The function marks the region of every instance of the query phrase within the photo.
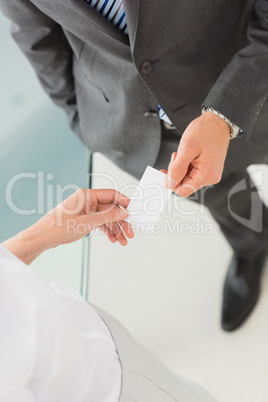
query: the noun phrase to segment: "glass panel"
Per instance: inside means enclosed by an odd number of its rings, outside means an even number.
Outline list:
[[[0,39],[1,53],[6,55],[1,60],[1,88],[0,109],[5,112],[1,114],[0,149],[0,161],[1,165],[0,186],[1,191],[0,214],[1,225],[0,242],[33,224],[38,219],[77,188],[87,186],[88,153],[86,149],[69,129],[64,113],[52,103],[44,93],[31,67],[10,36],[8,22],[0,13]],[[36,260],[33,265],[49,280],[66,284],[80,291],[81,287],[82,241],[74,244],[50,250]]]

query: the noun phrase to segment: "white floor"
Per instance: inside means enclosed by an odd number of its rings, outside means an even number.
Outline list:
[[[169,233],[157,235],[138,234],[125,248],[117,244],[110,244],[103,235],[96,234],[92,236],[91,251],[90,301],[109,311],[123,323],[137,339],[166,365],[177,373],[192,379],[211,391],[220,402],[268,402],[268,274],[266,270],[263,282],[263,291],[257,307],[250,318],[242,328],[231,334],[223,332],[220,328],[220,316],[222,284],[230,257],[231,251],[215,223],[207,212],[198,211],[198,206],[188,201],[180,201],[181,209],[197,214],[190,216],[179,216],[175,210],[173,198],[171,202],[172,213],[167,212],[161,219],[162,226],[167,218],[171,224],[177,218],[194,230],[205,228],[209,231],[213,230],[213,234],[183,234],[177,235]],[[99,154],[95,159],[95,178],[94,187],[110,187],[108,180],[99,177],[98,172],[106,171],[117,179],[121,190],[127,184],[136,182],[132,177],[122,172]],[[264,172],[267,181],[267,168]]]

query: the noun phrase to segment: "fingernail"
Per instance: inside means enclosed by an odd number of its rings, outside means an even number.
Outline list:
[[[175,159],[175,157],[176,155],[174,151],[171,156],[171,161],[170,159],[171,164]]]
[[[168,189],[172,189],[176,186],[176,182],[171,176],[169,172],[166,176],[164,184]]]
[[[122,207],[121,206],[120,210],[122,217],[128,217],[129,215],[129,211],[126,209]]]

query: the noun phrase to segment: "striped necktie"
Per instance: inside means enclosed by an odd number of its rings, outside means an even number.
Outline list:
[[[122,0],[84,0],[94,8],[116,27],[121,30],[124,34],[128,35],[128,31],[126,17]],[[166,122],[172,126],[172,123],[160,105],[158,109],[160,119]]]

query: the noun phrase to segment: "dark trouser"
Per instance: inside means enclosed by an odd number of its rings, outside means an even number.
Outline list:
[[[204,204],[209,210],[219,225],[228,242],[236,253],[242,257],[246,257],[256,253],[267,247],[268,251],[268,210],[261,200],[247,170],[245,169],[238,172],[228,172],[228,166],[226,166],[221,181],[216,185],[202,189],[189,198],[196,202]],[[162,125],[162,143],[158,158],[154,166],[158,169],[166,169],[170,159],[172,152],[176,151],[180,140],[180,134],[175,130],[168,130]]]

